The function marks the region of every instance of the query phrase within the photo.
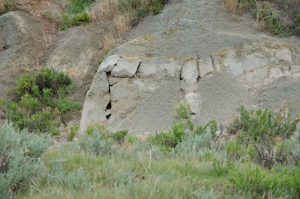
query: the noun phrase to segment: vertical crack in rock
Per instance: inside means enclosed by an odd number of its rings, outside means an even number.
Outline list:
[[[111,111],[112,105],[111,100],[112,102],[111,97],[111,90],[109,85],[108,91],[110,98],[110,100],[106,107],[105,112],[106,118],[108,121],[111,115]],[[106,73],[107,77],[107,78],[109,82],[109,77],[111,76],[111,72],[108,72]]]

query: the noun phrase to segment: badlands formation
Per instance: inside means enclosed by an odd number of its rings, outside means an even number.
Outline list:
[[[219,123],[227,123],[236,115],[238,107],[243,104],[247,107],[263,108],[268,107],[275,111],[286,105],[294,115],[300,112],[300,49],[287,44],[267,42],[268,43],[257,43],[250,45],[245,44],[223,49],[201,59],[195,58],[183,59],[174,56],[164,57],[143,57],[130,54],[110,54],[100,66],[95,76],[91,87],[87,94],[83,108],[80,126],[82,132],[86,127],[95,123],[107,123],[110,128],[115,130],[122,129],[127,129],[132,133],[150,133],[171,127],[173,120],[171,116],[174,104],[183,103],[190,103],[193,115],[192,120],[197,124],[202,124],[214,119]],[[150,42],[154,38],[150,36],[136,39],[124,45],[133,45]]]
[[[252,21],[249,13],[234,17],[224,10],[222,3],[218,0],[174,0],[166,5],[160,14],[146,17],[124,37],[116,38],[117,48],[110,51],[101,65],[97,65],[97,59],[103,57],[105,49],[101,37],[109,30],[114,31],[115,27],[111,21],[101,21],[78,27],[73,27],[64,31],[58,31],[54,38],[50,37],[51,22],[37,21],[28,15],[20,11],[10,12],[0,16],[0,97],[6,97],[6,91],[14,86],[16,78],[28,68],[34,69],[30,65],[26,66],[26,62],[33,62],[36,70],[40,67],[54,67],[67,73],[78,82],[78,92],[71,97],[84,105],[82,112],[70,125],[80,124],[80,133],[90,125],[97,123],[105,123],[112,130],[128,129],[130,133],[136,133],[142,135],[168,129],[173,125],[172,113],[174,104],[182,102],[191,104],[192,120],[197,124],[203,124],[210,120],[215,120],[219,123],[225,123],[231,121],[237,114],[238,107],[243,104],[248,108],[261,108],[268,107],[272,110],[277,112],[285,105],[290,109],[293,118],[300,113],[300,41],[299,36],[284,37],[273,36],[268,33],[255,29],[255,22]],[[126,43],[118,46],[124,39]]]
[[[244,105],[248,108],[263,108],[267,107],[276,112],[286,105],[294,118],[300,111],[300,37],[279,38],[254,29],[251,17],[246,14],[236,20],[223,10],[222,4],[216,0],[208,1],[188,0],[181,0],[167,5],[161,14],[147,18],[131,31],[127,36],[127,42],[113,50],[109,53],[104,62],[100,65],[84,102],[80,124],[81,134],[87,126],[97,123],[106,123],[111,130],[127,129],[131,133],[145,135],[161,130],[169,129],[173,123],[172,113],[174,105],[181,102],[191,104],[192,119],[195,124],[204,124],[210,120],[215,120],[219,123],[228,123],[237,115],[239,105]]]

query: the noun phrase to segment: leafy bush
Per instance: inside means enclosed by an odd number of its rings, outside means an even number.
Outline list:
[[[74,25],[77,26],[84,25],[84,24],[92,21],[91,17],[85,12],[80,13],[82,14],[77,14],[76,16],[72,18],[73,22]]]
[[[224,6],[225,8],[235,15],[236,14],[242,14],[242,11],[247,11],[252,10],[253,16],[257,21],[263,23],[264,29],[275,35],[285,36],[289,36],[293,34],[300,34],[300,30],[299,25],[297,22],[297,9],[300,5],[298,1],[293,1],[271,0],[267,1],[259,0],[223,0]],[[270,2],[277,4],[277,8],[281,9],[282,12],[286,12],[287,15],[294,21],[295,25],[291,26],[288,24],[283,24],[278,14],[271,10],[270,6]],[[288,7],[288,10],[282,10],[286,7]]]
[[[71,0],[71,4],[68,10],[69,13],[76,14],[81,13],[87,8],[95,1],[93,0]]]
[[[227,157],[231,160],[238,160],[243,156],[246,154],[245,148],[241,145],[235,142],[231,141],[230,141],[226,143],[226,147]]]
[[[125,137],[128,133],[128,131],[126,130],[121,130],[114,133],[111,133],[110,136],[112,139],[120,144],[122,144],[124,141]]]
[[[61,17],[62,27],[61,25],[60,30],[65,30],[72,26],[72,22],[67,15],[66,15],[62,12],[61,11],[62,19]]]
[[[65,116],[72,111],[81,109],[81,104],[68,100],[66,95],[75,88],[75,86],[70,78],[62,72],[59,72],[52,68],[48,68],[44,69],[40,69],[38,73],[35,75],[31,73],[26,73],[17,79],[17,87],[12,89],[7,93],[11,96],[17,96],[10,100],[0,99],[0,106],[5,112],[7,118],[11,122],[18,128],[21,129],[27,128],[31,131],[42,132],[50,132],[54,134],[58,132],[55,128],[59,122],[58,118],[60,117],[61,122],[65,123]]]
[[[280,114],[274,114],[266,108],[263,112],[261,109],[254,111],[254,109],[249,110],[249,111],[245,109],[243,105],[240,108],[240,114],[239,118],[235,119],[234,122],[229,125],[228,130],[229,133],[234,133],[238,132],[237,142],[244,143],[248,144],[250,140],[260,141],[262,135],[266,135],[272,138],[278,135],[284,136],[287,132],[291,132],[295,131],[297,122],[299,122],[299,118],[297,118],[291,123],[290,117],[290,113],[284,108],[283,112],[287,112],[286,117],[283,118]]]
[[[19,191],[26,190],[29,186],[31,178],[40,174],[43,168],[43,163],[40,159],[51,144],[48,136],[41,136],[34,134],[28,133],[27,131],[17,132],[14,129],[11,124],[6,123],[2,126],[0,126],[0,189],[0,198],[6,198],[11,196],[15,193]]]
[[[78,131],[79,127],[77,125],[75,126],[71,126],[71,129],[67,136],[67,140],[72,141],[75,136],[77,131]]]
[[[134,142],[138,141],[138,138],[136,136],[132,135],[128,135],[128,139],[127,137],[129,143],[133,144]]]
[[[159,146],[163,149],[176,147],[177,144],[180,143],[186,134],[186,130],[188,129],[188,130],[193,132],[193,136],[205,134],[208,132],[212,135],[211,136],[212,138],[217,130],[217,125],[215,121],[209,121],[206,125],[202,126],[202,125],[198,126],[198,124],[195,129],[194,126],[195,126],[188,118],[187,120],[189,127],[190,128],[185,128],[183,124],[184,121],[177,123],[173,125],[172,129],[167,132],[162,131],[153,135],[148,136],[148,141],[153,144]]]
[[[300,181],[300,168],[286,168],[280,171],[275,168],[270,171],[266,171],[262,169],[257,166],[253,168],[250,164],[244,171],[240,171],[230,174],[229,181],[234,188],[241,191],[250,191],[252,194],[252,198],[262,198],[262,195],[268,195],[270,192],[274,198],[278,198],[282,196],[286,195],[287,191],[290,195],[289,199],[290,198],[300,198],[300,189],[299,185]]]
[[[186,104],[180,103],[177,105],[176,105],[173,107],[175,112],[173,115],[174,118],[180,121],[184,120],[189,119],[192,114],[190,110],[190,104]]]
[[[254,14],[257,20],[265,22],[264,23],[265,29],[267,30],[271,33],[275,35],[279,35],[284,33],[285,31],[282,23],[279,19],[279,17],[277,14],[270,10],[270,3],[268,2],[263,2],[261,3],[257,3],[256,9]]]
[[[184,133],[184,128],[182,123],[175,123],[171,131],[166,132],[162,131],[160,133],[156,133],[153,137],[153,135],[148,136],[148,140],[151,144],[161,146],[159,147],[166,148],[175,147],[180,141],[181,143],[181,139],[185,132]]]
[[[119,0],[119,9],[121,12],[125,12],[132,9],[132,8],[136,10],[137,15],[141,17],[144,17],[150,13],[154,15],[161,13],[161,11],[163,7],[168,1],[169,0],[147,0],[146,3],[146,4],[141,0]]]

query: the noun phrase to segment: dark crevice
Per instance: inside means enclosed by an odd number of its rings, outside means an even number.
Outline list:
[[[139,70],[142,63],[143,62],[140,62],[137,68],[136,74],[135,72],[136,77],[140,78],[140,75]]]
[[[106,109],[107,110],[111,109],[111,101],[110,101],[107,106]]]
[[[106,116],[107,121],[110,117],[111,115],[111,114],[107,115]]]

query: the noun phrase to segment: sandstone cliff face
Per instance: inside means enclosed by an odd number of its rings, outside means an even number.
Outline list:
[[[145,58],[116,54],[109,57],[100,66],[87,95],[82,114],[81,123],[81,132],[88,126],[98,122],[108,124],[112,130],[127,129],[133,132],[141,133],[154,132],[162,129],[166,129],[172,125],[172,119],[171,114],[173,105],[181,102],[190,104],[194,122],[199,125],[215,118],[219,122],[227,122],[236,114],[238,106],[243,104],[247,107],[255,106],[257,108],[269,107],[274,110],[278,110],[286,104],[294,115],[300,112],[300,104],[299,100],[300,94],[300,49],[286,44],[269,42],[250,45],[245,44],[223,49],[203,59],[181,59],[177,57],[167,57]]]

